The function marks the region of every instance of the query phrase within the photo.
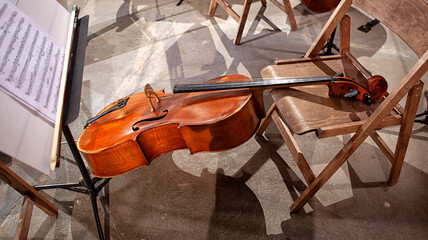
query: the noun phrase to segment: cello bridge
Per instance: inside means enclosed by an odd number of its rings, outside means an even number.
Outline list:
[[[151,111],[152,112],[156,111],[151,101],[153,95],[156,100],[156,102],[160,102],[160,100],[158,96],[154,91],[150,84],[146,84],[144,90],[144,92],[148,101]]]

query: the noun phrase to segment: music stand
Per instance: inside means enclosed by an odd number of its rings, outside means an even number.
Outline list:
[[[334,52],[333,54],[332,49],[334,49],[339,52],[340,51],[338,47],[334,44],[334,40],[336,32],[336,29],[334,29],[332,33],[326,43],[322,48],[321,51],[325,51],[322,53],[317,54],[320,56],[334,55]]]
[[[33,186],[37,190],[60,188],[89,195],[91,199],[91,203],[97,228],[99,239],[104,239],[104,236],[99,217],[97,203],[96,199],[98,194],[111,178],[101,179],[102,178],[91,177],[76,145],[72,134],[68,125],[74,121],[78,117],[80,106],[81,91],[85,54],[87,39],[89,16],[85,16],[77,20],[77,24],[74,37],[71,56],[64,101],[64,111],[62,125],[62,131],[70,148],[76,163],[83,178],[79,183],[68,183]]]

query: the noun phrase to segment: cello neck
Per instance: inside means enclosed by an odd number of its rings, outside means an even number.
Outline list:
[[[351,82],[356,83],[351,79],[341,77],[341,79],[330,76],[320,76],[318,77],[290,78],[283,78],[263,80],[249,81],[223,82],[204,83],[198,84],[176,84],[173,89],[173,93],[199,92],[204,91],[228,90],[232,89],[253,88],[263,88],[261,89],[273,88],[288,87],[304,85],[311,85],[322,84],[327,85],[336,80],[344,81],[348,80]]]

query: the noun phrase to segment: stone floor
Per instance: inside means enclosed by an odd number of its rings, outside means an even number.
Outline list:
[[[98,202],[103,229],[106,236],[112,239],[384,239],[426,239],[428,235],[428,161],[427,155],[428,127],[415,123],[399,184],[392,187],[387,186],[389,163],[371,140],[367,140],[299,213],[290,214],[288,207],[304,188],[303,178],[274,125],[269,127],[264,137],[253,138],[236,148],[225,152],[190,154],[187,149],[166,154],[153,161],[149,167],[140,168],[112,179],[99,196]],[[71,126],[74,137],[78,137],[85,121],[110,103],[133,92],[141,91],[145,83],[151,83],[154,89],[164,89],[169,93],[174,84],[182,82],[200,82],[223,75],[237,73],[259,78],[261,69],[271,64],[277,59],[297,58],[303,55],[331,13],[313,14],[305,10],[298,0],[290,1],[300,30],[292,31],[284,13],[269,2],[265,9],[259,1],[253,2],[240,47],[232,44],[237,25],[222,9],[218,8],[213,18],[207,15],[209,0],[187,0],[180,6],[175,6],[175,0],[134,0],[74,1],[60,0],[61,4],[69,10],[74,3],[82,7],[81,15],[90,15],[89,37],[85,65],[80,116]],[[402,41],[382,25],[377,25],[368,33],[358,32],[357,27],[373,19],[354,7],[348,12],[352,19],[352,52],[372,73],[384,75],[392,89],[416,61],[416,57]],[[29,234],[29,239],[98,239],[89,198],[85,195],[64,190],[47,190],[42,193],[60,209],[58,217],[49,217],[35,206]],[[42,174],[3,154],[0,159],[32,185],[81,181],[81,176],[68,149],[65,145],[62,149],[62,165],[49,175]],[[314,133],[296,137],[314,171],[318,173],[349,139],[350,135],[317,140]],[[0,239],[13,239],[23,198],[5,183],[0,181]],[[394,146],[399,128],[391,127],[378,132],[390,146]],[[239,12],[242,8],[242,1],[230,0],[232,7]],[[427,109],[426,99],[422,99],[418,111]],[[265,105],[269,106],[272,100],[265,94]]]

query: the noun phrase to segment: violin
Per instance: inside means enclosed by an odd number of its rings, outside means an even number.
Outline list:
[[[367,81],[368,90],[350,78],[338,76],[328,76],[308,78],[277,79],[254,81],[244,75],[226,75],[201,84],[183,84],[175,85],[172,94],[154,90],[147,84],[144,92],[137,93],[121,99],[109,105],[93,118],[89,119],[77,141],[77,147],[87,161],[93,174],[98,177],[111,177],[120,175],[138,167],[148,165],[155,158],[165,153],[180,149],[189,149],[190,153],[220,151],[231,149],[245,142],[256,132],[261,119],[265,117],[265,111],[263,103],[263,93],[264,89],[313,84],[323,84],[329,86],[329,94],[356,98],[368,104],[381,98],[386,93],[387,85],[386,81],[380,76],[374,76]]]
[[[339,4],[340,0],[301,0],[301,1],[306,8],[312,12],[317,13],[322,13],[327,12],[332,10]]]

